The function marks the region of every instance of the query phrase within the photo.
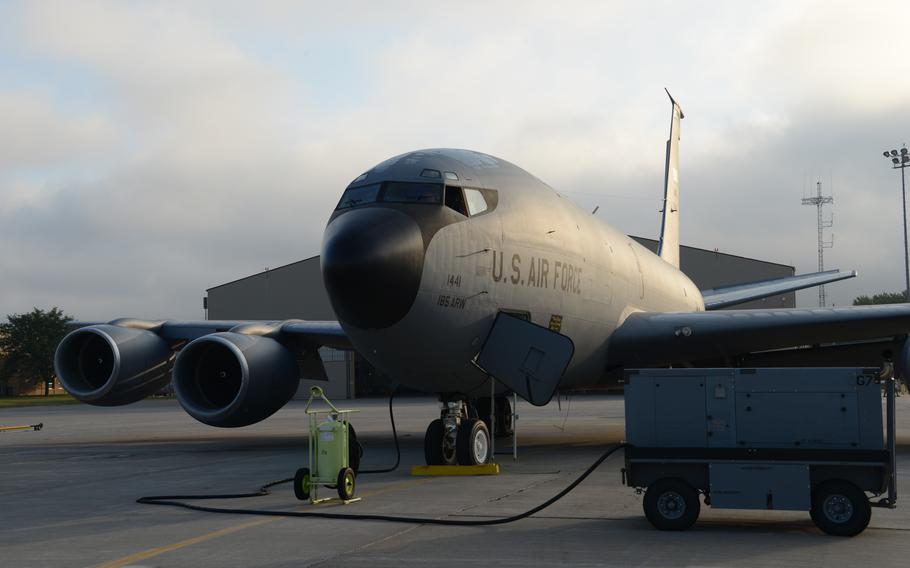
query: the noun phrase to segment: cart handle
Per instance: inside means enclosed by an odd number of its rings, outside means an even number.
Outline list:
[[[323,390],[318,386],[313,386],[310,390],[310,397],[307,403],[305,408],[305,412],[308,413],[311,405],[315,399],[319,398],[323,400],[334,412],[338,413],[340,412],[326,397]]]

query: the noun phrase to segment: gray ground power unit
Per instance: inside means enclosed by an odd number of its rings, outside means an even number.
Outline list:
[[[863,531],[869,522],[872,506],[894,507],[897,500],[894,469],[894,381],[876,369],[852,368],[789,368],[723,369],[648,369],[628,371],[625,390],[626,442],[625,484],[646,491],[644,502],[645,515],[658,529],[683,530],[695,523],[700,509],[699,494],[703,495],[706,504],[716,508],[799,510],[808,511],[816,525],[829,534],[851,536]],[[886,403],[885,421],[882,415],[883,390]],[[880,498],[872,503],[866,493]]]

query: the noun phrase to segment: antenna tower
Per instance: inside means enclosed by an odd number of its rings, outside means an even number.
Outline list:
[[[833,247],[834,243],[833,233],[830,241],[824,241],[823,234],[823,229],[833,227],[833,212],[831,218],[827,221],[823,221],[823,206],[827,204],[833,204],[834,200],[832,196],[823,196],[821,183],[819,180],[816,185],[816,196],[801,199],[803,205],[811,205],[817,208],[818,261],[818,272],[824,271],[824,258],[823,260],[824,249]],[[826,303],[826,296],[824,284],[818,287],[819,295],[819,307],[825,307]]]

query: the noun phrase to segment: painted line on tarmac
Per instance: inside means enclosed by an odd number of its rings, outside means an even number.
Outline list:
[[[261,519],[229,527],[171,544],[161,546],[127,556],[98,565],[96,568],[120,568],[126,565],[153,557],[189,546],[233,533],[238,531],[272,522],[279,520],[284,517],[270,517],[272,518]]]
[[[171,544],[160,546],[97,565],[95,568],[120,568],[133,563],[196,544],[231,534],[249,528],[285,519],[288,517],[269,517],[248,522],[218,530]],[[373,491],[363,493],[363,497],[373,496],[397,491],[409,487],[429,483],[432,479],[417,479],[396,483],[384,488]]]

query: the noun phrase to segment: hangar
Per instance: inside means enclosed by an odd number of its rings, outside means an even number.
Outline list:
[[[337,320],[322,281],[319,255],[206,289],[204,304],[208,319],[238,319],[281,320],[293,318],[311,320]],[[687,274],[700,289],[706,289],[786,277],[795,275],[795,268],[791,266],[693,247],[681,246],[681,270]],[[320,352],[329,378],[328,385],[321,381],[302,380],[297,396],[305,398],[311,385],[320,384],[331,398],[354,398],[388,393],[391,381],[376,370],[357,353],[321,348]],[[741,308],[795,307],[795,293],[791,292],[735,306]],[[632,237],[651,251],[657,251],[658,240],[639,237]]]

